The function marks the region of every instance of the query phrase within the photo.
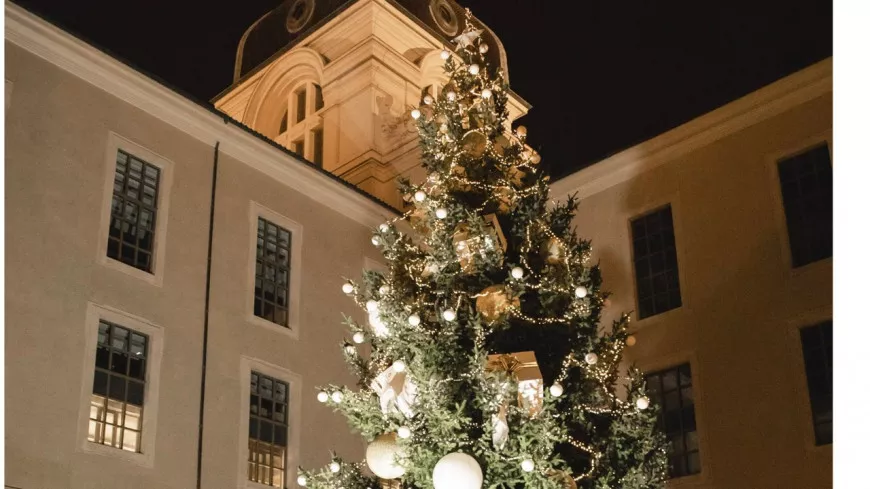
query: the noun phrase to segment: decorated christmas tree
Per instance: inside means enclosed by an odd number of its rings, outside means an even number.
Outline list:
[[[540,167],[541,157],[527,145],[525,128],[508,128],[508,90],[502,75],[485,64],[483,55],[489,50],[469,16],[454,49],[441,52],[448,81],[435,99],[430,94],[410,113],[417,125],[427,177],[421,185],[399,182],[410,208],[404,215],[377,228],[371,242],[383,252],[389,268],[384,272],[365,271],[361,282],[347,281],[342,290],[369,314],[366,325],[347,320],[352,340],[342,346],[347,362],[359,378],[358,387],[323,386],[317,398],[343,414],[353,428],[369,441],[365,462],[346,462],[337,458],[320,471],[299,470],[298,484],[313,489],[374,489],[380,486],[435,489],[526,488],[662,488],[667,467],[664,437],[656,430],[656,409],[646,396],[642,373],[622,366],[622,352],[629,339],[627,314],[605,329],[598,326],[607,296],[598,266],[590,263],[590,242],[576,237],[571,222],[578,203],[573,197],[562,203],[548,202],[549,179]]]

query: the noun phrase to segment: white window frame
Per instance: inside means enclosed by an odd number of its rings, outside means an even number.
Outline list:
[[[301,423],[302,376],[284,368],[259,359],[242,355],[240,365],[240,393],[238,433],[239,438],[238,461],[238,479],[237,488],[242,489],[264,489],[272,486],[249,481],[247,475],[248,453],[248,431],[250,412],[250,375],[254,371],[288,383],[289,387],[288,418],[288,428],[289,432],[285,465],[285,480],[284,487],[293,487],[297,476],[297,467],[300,461],[299,454]]]
[[[163,328],[145,319],[114,308],[109,306],[88,302],[85,323],[85,343],[81,392],[80,397],[77,436],[77,451],[88,454],[112,457],[153,469],[154,463],[158,413],[159,388],[164,336]],[[146,368],[146,382],[141,435],[141,452],[132,452],[88,441],[88,426],[95,368],[98,328],[101,319],[148,336],[148,364]]]
[[[302,252],[303,230],[302,225],[291,219],[254,201],[250,201],[249,212],[249,241],[246,296],[246,317],[248,322],[288,336],[295,340],[299,340],[302,278]],[[291,232],[289,289],[288,302],[288,323],[286,327],[254,315],[254,304],[257,242],[257,228],[259,218],[263,218]]]
[[[109,130],[105,156],[104,179],[104,192],[102,202],[100,232],[98,239],[97,260],[99,264],[137,278],[157,287],[162,287],[164,274],[167,226],[174,167],[173,162],[114,132]],[[160,169],[160,180],[158,186],[158,198],[154,241],[152,274],[107,256],[107,248],[110,223],[116,160],[119,149]]]

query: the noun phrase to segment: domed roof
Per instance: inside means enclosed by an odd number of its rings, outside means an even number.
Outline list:
[[[234,77],[235,83],[250,73],[261,64],[283,49],[296,44],[358,0],[283,0],[279,5],[252,24],[243,35],[238,45]],[[386,0],[391,4],[407,14],[448,46],[454,46],[452,39],[461,33],[465,20],[465,9],[453,0]],[[489,66],[500,67],[507,79],[507,62],[501,42],[493,32],[476,18],[472,20],[483,30],[482,37],[490,48],[486,55]]]

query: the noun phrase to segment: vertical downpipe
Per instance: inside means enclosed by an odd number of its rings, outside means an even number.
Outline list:
[[[202,357],[201,376],[201,384],[199,410],[198,437],[196,482],[196,489],[201,489],[204,421],[204,409],[206,378],[207,356],[209,321],[210,287],[212,262],[215,204],[219,149],[220,142],[216,141],[214,149],[209,225],[206,277],[205,290]]]

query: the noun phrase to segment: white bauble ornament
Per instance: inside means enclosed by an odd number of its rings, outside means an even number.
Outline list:
[[[452,309],[447,309],[442,312],[442,317],[447,321],[454,321],[456,318],[456,312]]]
[[[317,395],[317,400],[322,403],[325,403],[329,398],[329,394],[323,391],[319,391]]]
[[[473,64],[468,67],[468,72],[472,75],[476,75],[479,73],[480,69],[479,65],[475,64]]]
[[[378,227],[381,232],[387,232],[389,229],[389,225],[385,223],[383,223],[378,226]]]
[[[366,461],[368,466],[376,476],[382,479],[395,479],[405,475],[405,468],[397,464],[397,458],[402,458],[406,457],[406,451],[396,442],[396,433],[388,433],[376,437],[368,446],[366,450]]]
[[[297,478],[297,484],[302,487],[305,487],[307,484],[307,479],[305,476],[301,475],[298,477]]]
[[[383,296],[389,293],[390,289],[389,286],[385,285],[383,285],[379,287],[378,291],[381,296]]]
[[[598,359],[598,358],[597,354],[590,352],[585,355],[585,360],[589,365],[593,365],[597,363]]]
[[[555,383],[550,386],[549,390],[551,395],[555,397],[558,397],[562,395],[564,391],[563,386],[559,383]]]
[[[433,483],[435,489],[480,489],[483,481],[483,474],[480,466],[476,460],[471,456],[463,453],[455,452],[442,457],[436,464],[433,471]]]
[[[329,468],[331,472],[336,473],[340,472],[341,468],[340,464],[334,461],[329,464]]]
[[[649,399],[647,397],[643,396],[643,397],[638,398],[636,402],[636,406],[641,410],[644,410],[648,408],[650,403]]]
[[[348,282],[349,283],[344,283],[342,286],[342,291],[346,294],[350,294],[353,292],[354,288],[352,284]]]
[[[421,319],[419,315],[415,314],[413,314],[408,317],[408,323],[412,326],[417,326],[421,323]]]
[[[372,244],[376,246],[379,246],[381,242],[379,237],[377,236],[373,236],[371,239]]]
[[[388,336],[389,332],[387,325],[381,320],[380,315],[376,312],[368,314],[369,323],[375,336],[382,338]]]
[[[527,136],[527,129],[526,127],[521,125],[516,128],[516,132],[517,136],[523,138]]]
[[[355,343],[360,344],[364,342],[365,340],[365,335],[361,332],[355,332],[352,338]]]
[[[583,285],[576,287],[575,292],[575,296],[579,298],[584,298],[588,294],[588,290]]]
[[[633,335],[629,335],[626,340],[626,345],[630,347],[635,345],[637,341],[635,336]]]
[[[484,54],[488,52],[489,48],[488,44],[484,43],[481,43],[478,49],[481,54]]]
[[[485,99],[488,99],[492,97],[492,91],[489,89],[484,89],[481,93],[481,97]]]
[[[530,459],[526,459],[521,462],[521,466],[522,470],[526,472],[530,472],[534,470],[535,465],[533,461]]]
[[[444,219],[448,216],[448,212],[446,208],[439,208],[435,210],[435,214],[438,219]]]
[[[421,202],[425,200],[426,198],[426,194],[423,190],[419,190],[414,193],[414,198],[417,202]]]
[[[420,110],[416,109],[413,109],[410,114],[413,119],[418,120],[421,115],[421,114]]]
[[[452,102],[455,101],[457,96],[455,92],[451,91],[448,91],[446,95],[448,100]]]
[[[336,403],[341,403],[343,399],[343,393],[340,391],[334,391],[331,396],[332,400]]]
[[[374,300],[368,300],[366,303],[366,310],[370,313],[374,313],[378,311],[378,302]]]
[[[520,279],[524,276],[524,272],[523,268],[519,267],[514,267],[511,271],[511,276],[516,279]]]
[[[423,100],[424,104],[428,105],[432,104],[433,100],[432,96],[427,94],[427,95],[424,96]]]
[[[397,435],[399,438],[406,439],[410,437],[411,435],[411,429],[405,426],[400,426],[397,431]]]
[[[352,355],[356,353],[356,350],[354,346],[349,344],[344,347],[345,351],[348,355]]]
[[[447,60],[450,56],[450,52],[447,50],[442,50],[440,54],[441,59],[443,60]]]
[[[394,371],[400,373],[404,371],[406,367],[405,363],[401,360],[396,360],[392,365]]]

